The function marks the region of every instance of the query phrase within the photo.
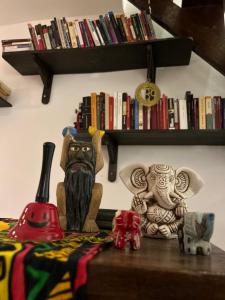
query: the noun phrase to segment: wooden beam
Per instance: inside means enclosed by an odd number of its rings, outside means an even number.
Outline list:
[[[181,8],[169,0],[151,0],[152,18],[155,21],[165,29],[175,36],[181,36],[192,37],[194,41],[194,51],[207,62],[225,76],[225,40],[224,17],[224,10],[218,5],[185,8]],[[147,9],[147,0],[130,0],[130,2],[140,9]]]

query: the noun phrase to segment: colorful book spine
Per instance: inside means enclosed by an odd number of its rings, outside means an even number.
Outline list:
[[[206,129],[206,111],[205,102],[205,98],[204,96],[200,96],[199,99],[199,129]]]
[[[94,91],[92,94],[91,92],[91,126],[95,127],[96,129],[97,127],[97,95]]]

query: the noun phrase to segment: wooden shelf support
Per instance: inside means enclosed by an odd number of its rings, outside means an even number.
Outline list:
[[[147,80],[152,82],[155,83],[156,72],[156,68],[154,63],[153,50],[152,46],[153,45],[149,44],[147,46]]]
[[[105,144],[107,145],[109,160],[108,178],[108,179],[110,182],[114,182],[116,180],[117,172],[117,168],[118,150],[118,144],[114,138],[110,135],[107,134],[107,138],[105,140]]]
[[[48,104],[50,99],[52,83],[53,78],[53,74],[50,69],[38,56],[34,54],[33,57],[34,60],[37,65],[39,74],[42,80],[44,86],[42,96],[42,103],[44,104]]]

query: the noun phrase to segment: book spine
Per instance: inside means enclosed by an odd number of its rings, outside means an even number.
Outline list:
[[[74,23],[71,21],[69,21],[68,24],[68,28],[71,42],[72,48],[77,48],[77,43],[76,36],[74,28]]]
[[[151,129],[157,129],[157,105],[155,105],[151,107]]]
[[[123,93],[122,96],[122,129],[127,129],[127,103],[128,105],[127,100],[127,93]]]
[[[108,30],[108,32],[111,38],[111,40],[113,44],[117,44],[118,42],[117,38],[112,25],[107,14],[106,16],[105,14],[104,18],[106,26]]]
[[[104,92],[100,92],[100,128],[101,130],[105,130],[105,94]]]
[[[91,126],[92,126],[96,128],[97,128],[97,94],[95,93],[91,93]]]
[[[111,23],[116,36],[118,42],[122,42],[123,40],[121,34],[119,30],[118,25],[115,18],[114,14],[111,10],[109,13],[108,11],[109,20],[110,18],[110,23]]]
[[[61,40],[60,37],[56,21],[55,20],[51,20],[51,25],[52,31],[56,45],[56,48],[62,48]]]
[[[122,108],[123,102],[123,96],[122,92],[118,92],[117,95],[118,110],[117,125],[117,129],[122,130],[122,114],[123,106]]]
[[[143,106],[143,129],[146,130],[148,129],[148,107],[147,106]]]
[[[213,129],[213,123],[212,106],[212,98],[209,96],[205,96],[205,102],[206,118],[206,129]]]
[[[85,47],[84,41],[81,33],[79,22],[78,20],[75,20],[75,25],[77,36],[78,36],[79,44],[80,47],[83,48]]]
[[[123,13],[122,15],[121,13],[120,17],[122,22],[126,37],[127,41],[130,42],[132,41],[132,37],[130,36],[130,32],[129,32],[126,20],[126,18]]]
[[[103,29],[108,42],[108,44],[112,44],[113,43],[107,28],[104,17],[101,15],[99,16],[99,20],[101,24]]]
[[[145,40],[144,34],[140,18],[139,14],[137,14],[139,13],[135,14],[136,23],[137,25],[140,37],[141,40]]]
[[[135,99],[134,102],[134,129],[139,129],[139,103],[137,99]]]
[[[109,130],[109,95],[107,94],[105,94],[105,130]]]
[[[89,28],[90,31],[92,36],[93,41],[95,46],[100,46],[101,44],[101,43],[98,37],[97,33],[93,24],[92,20],[87,20],[87,21]]]
[[[166,95],[164,93],[162,96],[162,129],[168,129],[168,100]]]
[[[179,129],[179,106],[178,108],[179,103],[178,99],[174,99],[174,123],[175,129]]]
[[[142,103],[139,102],[138,117],[138,128],[139,130],[143,130],[143,107]]]
[[[151,107],[147,107],[147,115],[148,113],[147,122],[147,129],[150,130],[151,128]]]
[[[89,96],[85,97],[83,97],[82,114],[82,119],[83,129],[88,129],[88,128],[91,124],[91,97]]]
[[[114,123],[113,125],[114,117],[114,98],[111,96],[109,96],[109,130],[113,130],[114,128]]]
[[[83,22],[87,37],[88,42],[90,47],[94,47],[95,46],[92,36],[91,32],[89,28],[87,19],[84,19]]]
[[[131,17],[131,21],[133,26],[137,41],[138,40],[142,40],[142,38],[138,28],[137,20],[136,19],[136,15],[134,14],[129,17]]]
[[[57,27],[59,34],[60,39],[62,47],[62,48],[66,48],[66,44],[63,31],[61,21],[59,18],[54,18],[56,25],[57,23]]]
[[[127,39],[124,27],[123,26],[122,20],[120,16],[117,16],[116,18],[119,30],[122,37],[122,41],[125,42],[127,41]]]
[[[131,97],[129,96],[127,96],[126,112],[126,116],[127,120],[126,121],[127,129],[129,130],[132,128],[130,127],[131,121],[131,110],[130,112],[131,104]]]
[[[39,27],[40,23],[39,25],[35,25],[35,29],[37,37],[38,45],[38,50],[43,50],[45,49],[45,45],[43,40],[42,37],[40,30],[40,25]]]
[[[46,26],[43,28],[43,33],[45,41],[46,49],[50,50],[51,49],[52,49],[50,40],[48,30]]]
[[[62,20],[62,25],[64,29],[65,33],[65,37],[67,44],[67,48],[71,48],[72,46],[72,44],[69,32],[68,24],[65,17],[63,17]]]
[[[173,98],[169,98],[168,101],[168,128],[171,129],[175,129],[175,121],[174,106],[174,100]]]
[[[134,123],[134,99],[131,99],[130,102],[130,129],[134,129],[135,128]]]
[[[225,129],[225,98],[222,98],[221,101],[221,112],[222,124],[222,128]]]
[[[85,32],[85,27],[83,21],[79,21],[79,26],[82,37],[84,43],[84,47],[90,47],[89,41],[87,35],[86,30]]]
[[[118,129],[118,96],[117,92],[114,92],[114,105],[113,114],[114,112],[113,117],[113,125],[114,125],[113,129],[116,129],[114,130]]]
[[[192,99],[194,100],[194,129],[199,129],[199,99],[197,98]]]
[[[96,116],[97,122],[97,129],[100,129],[101,125],[101,116],[100,109],[101,105],[100,100],[100,95],[97,95],[96,98],[96,112],[97,118]]]
[[[206,97],[203,96],[199,97],[199,129],[206,129],[206,111],[205,102],[205,98]]]
[[[98,26],[97,27],[96,21],[93,20],[92,23],[97,35],[98,39],[100,43],[100,45],[105,45],[105,42],[104,41],[101,33]]]
[[[147,39],[148,39],[150,40],[152,36],[151,37],[151,32],[149,27],[148,25],[146,13],[145,11],[141,11],[141,16],[143,25],[145,29],[145,31],[147,35]]]
[[[186,100],[182,99],[179,99],[179,106],[178,104],[179,110],[179,121],[180,129],[188,129],[187,113],[187,109]]]
[[[31,38],[32,43],[35,50],[39,50],[37,38],[36,36],[34,27],[30,24],[28,24],[28,27]]]
[[[109,42],[105,33],[105,31],[103,27],[101,22],[98,20],[94,21],[96,22],[96,25],[98,28],[104,41],[104,44],[107,45],[109,44]]]
[[[150,14],[146,14],[148,24],[151,34],[152,39],[155,39],[156,37],[155,31],[154,28],[152,21],[151,15]]]

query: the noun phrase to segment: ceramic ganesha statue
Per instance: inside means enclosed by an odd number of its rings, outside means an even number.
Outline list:
[[[173,238],[177,236],[178,227],[181,222],[184,215],[187,211],[186,199],[191,197],[197,193],[204,184],[202,178],[193,170],[186,167],[182,167],[175,170],[173,167],[165,164],[154,164],[148,167],[141,164],[134,164],[123,169],[120,173],[120,177],[125,185],[134,195],[132,202],[132,209],[139,213],[141,217],[141,226],[143,234],[146,236],[158,238]]]
[[[138,213],[134,211],[127,211],[123,210],[121,211],[117,211],[115,216],[113,220],[113,239],[115,247],[120,248],[118,249],[123,249],[130,243],[131,249],[136,250],[140,248],[140,239],[141,233],[140,224],[141,222],[140,217]]]
[[[95,182],[95,175],[102,169],[104,164],[101,144],[101,140],[104,134],[104,131],[99,131],[92,127],[89,127],[90,141],[79,140],[79,134],[74,134],[70,128],[64,130],[64,139],[60,165],[65,172],[65,177],[64,182],[58,182],[56,196],[57,194],[57,203],[61,227],[69,231],[86,232],[97,232],[99,229],[95,221],[99,208],[103,191],[102,184]]]

